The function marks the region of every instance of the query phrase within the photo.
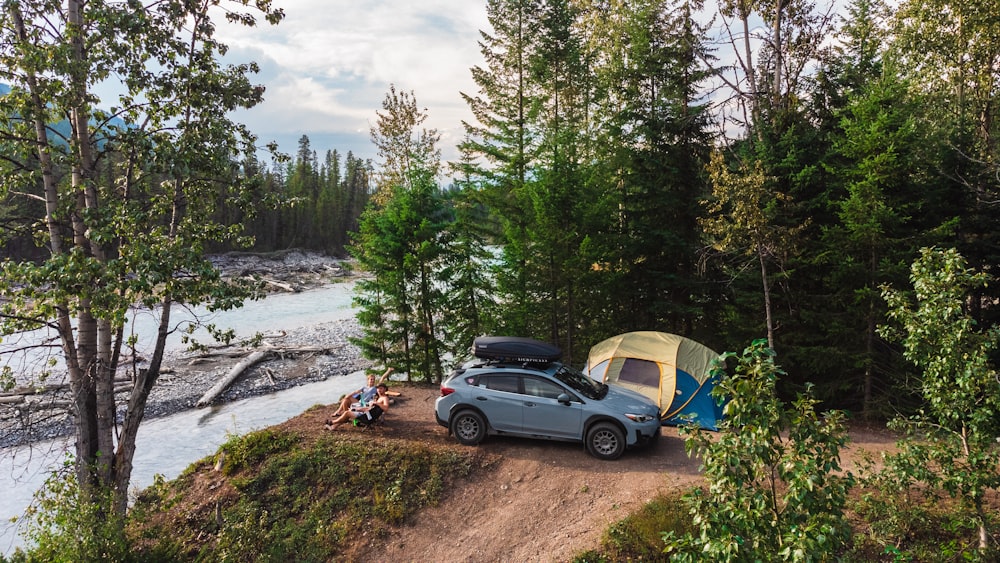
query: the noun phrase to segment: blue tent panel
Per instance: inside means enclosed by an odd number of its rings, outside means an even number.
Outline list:
[[[723,418],[723,407],[717,404],[716,399],[710,394],[715,384],[715,378],[710,378],[703,384],[699,383],[692,375],[678,368],[676,382],[676,397],[671,406],[671,410],[676,414],[664,420],[664,425],[677,425],[689,421],[696,422],[703,428],[718,431],[717,422]]]

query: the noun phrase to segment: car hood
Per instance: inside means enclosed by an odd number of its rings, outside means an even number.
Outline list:
[[[617,407],[638,414],[650,413],[653,414],[658,414],[659,410],[657,405],[648,397],[638,392],[612,384],[608,384],[608,390],[607,394],[603,400],[607,405]]]

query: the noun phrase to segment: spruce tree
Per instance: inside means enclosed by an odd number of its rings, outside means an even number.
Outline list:
[[[358,319],[365,334],[356,340],[365,356],[407,373],[411,380],[440,382],[442,377],[442,341],[437,324],[444,297],[443,286],[436,277],[444,250],[443,233],[449,219],[436,180],[438,167],[437,130],[418,129],[427,116],[418,107],[412,93],[398,94],[393,87],[385,98],[376,124],[372,129],[372,137],[383,159],[378,196],[364,212],[352,249],[360,267],[374,277],[357,282]]]

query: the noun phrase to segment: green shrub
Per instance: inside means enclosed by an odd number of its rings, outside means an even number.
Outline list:
[[[691,510],[694,533],[664,532],[664,540],[672,561],[832,561],[850,538],[850,527],[843,511],[854,476],[840,472],[839,453],[847,440],[841,413],[828,413],[821,417],[816,411],[817,401],[806,391],[787,409],[776,396],[775,383],[782,371],[774,364],[774,352],[759,339],[744,351],[731,375],[718,364],[713,374],[719,381],[713,393],[728,400],[718,435],[710,435],[695,426],[681,427],[688,453],[700,455],[708,485],[703,489],[694,489],[684,497]],[[734,354],[725,354],[722,359],[736,358]]]
[[[269,428],[246,434],[242,436],[231,436],[220,448],[225,460],[222,468],[225,475],[230,475],[241,469],[258,466],[274,453],[285,451],[294,445],[298,438],[293,434]]]
[[[601,544],[603,552],[613,561],[637,560],[646,561],[666,561],[668,556],[664,555],[665,544],[662,536],[664,531],[670,531],[677,534],[685,534],[692,531],[691,516],[679,493],[668,495],[662,493],[646,504],[638,511],[613,524],[605,531]]]
[[[922,371],[918,377],[923,406],[913,416],[892,421],[893,428],[904,433],[898,454],[887,456],[881,479],[905,488],[917,483],[926,491],[939,491],[958,502],[955,514],[964,516],[966,524],[976,529],[977,557],[988,560],[997,554],[998,543],[995,537],[995,517],[986,504],[987,492],[1000,489],[1000,450],[996,438],[1000,433],[1000,376],[990,361],[1000,341],[1000,327],[980,330],[967,310],[968,303],[987,282],[987,276],[968,269],[965,261],[956,250],[925,249],[911,267],[912,295],[884,287],[883,294],[889,306],[890,325],[879,327],[884,337],[901,341],[905,358]]]
[[[61,468],[54,471],[35,495],[34,501],[26,511],[23,536],[30,547],[15,554],[11,560],[78,563],[131,561],[131,557],[122,519],[116,518],[112,491],[93,491],[86,495],[80,490],[75,473],[75,461],[68,453]]]

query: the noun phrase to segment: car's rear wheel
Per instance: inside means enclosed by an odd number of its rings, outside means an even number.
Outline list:
[[[595,457],[605,460],[613,460],[618,458],[623,454],[626,445],[623,432],[613,424],[605,422],[594,424],[589,430],[586,437],[586,445],[589,453]]]
[[[451,430],[461,444],[466,445],[475,445],[481,442],[486,436],[486,423],[484,418],[477,412],[470,410],[463,410],[458,413],[452,418],[451,425]]]

